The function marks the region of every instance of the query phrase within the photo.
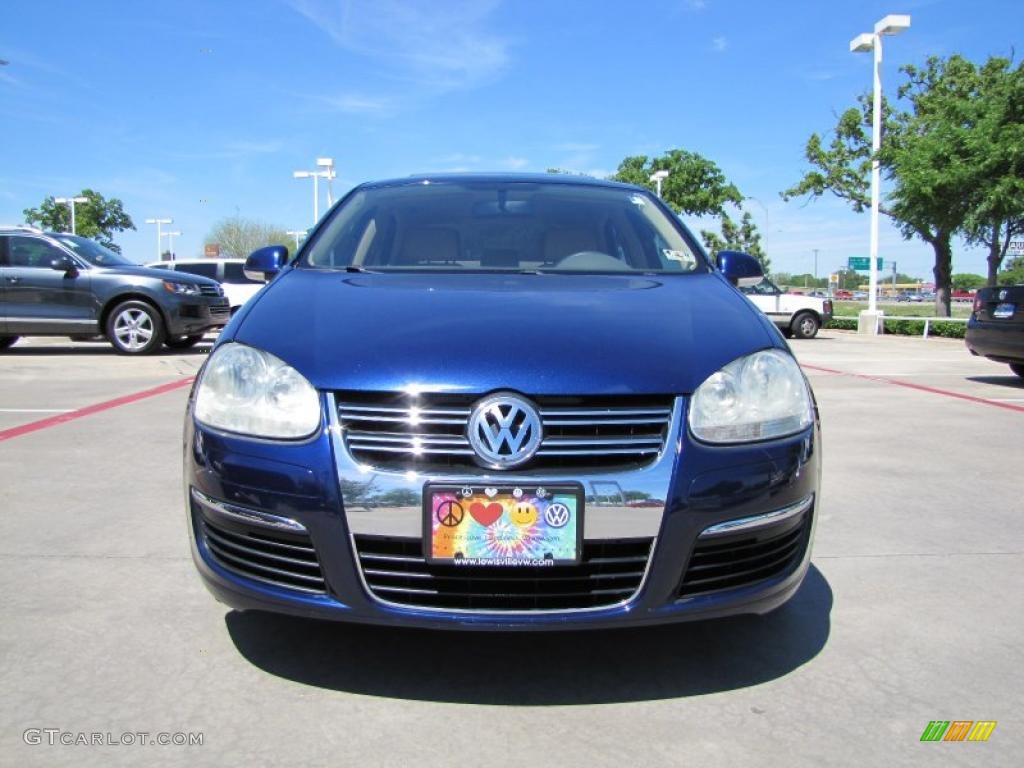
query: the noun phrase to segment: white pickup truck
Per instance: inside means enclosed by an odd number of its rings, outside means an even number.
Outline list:
[[[832,300],[825,298],[819,298],[806,295],[785,293],[766,278],[757,285],[740,288],[747,298],[776,324],[785,336],[806,339],[813,338],[824,323],[831,319],[833,312]]]

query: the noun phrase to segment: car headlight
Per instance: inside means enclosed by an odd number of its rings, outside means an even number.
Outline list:
[[[791,355],[776,349],[768,349],[737,359],[709,377],[699,386],[693,396],[688,418],[691,432],[699,440],[716,443],[737,443],[772,439],[800,432],[813,421],[813,407],[808,387],[799,367]]]
[[[319,427],[321,418],[320,397],[309,381],[293,368],[269,353],[239,343],[229,343],[216,348],[207,362],[197,389],[194,414],[197,420],[206,426],[253,437],[276,439],[295,439],[309,436]]]
[[[178,282],[165,280],[163,283],[164,288],[169,292],[175,294],[196,295],[200,295],[200,289],[198,285],[191,283]]]

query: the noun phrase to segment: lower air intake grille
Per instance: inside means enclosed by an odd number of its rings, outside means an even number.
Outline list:
[[[325,592],[325,585],[316,554],[308,536],[301,534],[289,534],[240,526],[228,528],[199,515],[198,529],[214,561],[223,568],[239,576],[290,589],[319,594]]]
[[[457,610],[513,611],[551,611],[609,606],[630,598],[640,587],[653,543],[651,538],[608,540],[585,542],[582,561],[579,565],[545,567],[541,569],[461,566],[429,564],[423,559],[421,539],[357,535],[355,541],[359,562],[366,582],[373,595],[379,599],[408,606]]]
[[[786,573],[800,561],[806,547],[812,514],[808,512],[799,517],[759,530],[697,541],[679,591],[679,597],[688,597],[742,587]]]

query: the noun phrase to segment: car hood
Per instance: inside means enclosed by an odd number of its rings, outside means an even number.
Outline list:
[[[141,266],[94,267],[93,271],[99,275],[106,275],[145,278],[202,284],[219,285],[217,281],[206,277],[163,269],[146,267]]]
[[[687,394],[718,369],[741,355],[784,343],[762,323],[756,310],[718,274],[655,276],[516,274],[353,274],[295,268],[279,276],[225,337],[271,352],[300,371],[319,389],[393,391],[414,387],[427,391],[482,393],[502,388],[530,394]]]

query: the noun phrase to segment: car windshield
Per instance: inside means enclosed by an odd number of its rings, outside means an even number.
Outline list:
[[[100,267],[139,266],[136,263],[88,238],[71,235],[63,235],[56,238],[59,242],[73,250],[74,253],[94,265]]]
[[[315,268],[390,271],[422,270],[598,273],[602,272],[689,273],[707,270],[703,255],[678,221],[669,216],[651,195],[638,190],[567,183],[468,181],[457,180],[357,189],[332,215],[307,248],[301,265]]]

